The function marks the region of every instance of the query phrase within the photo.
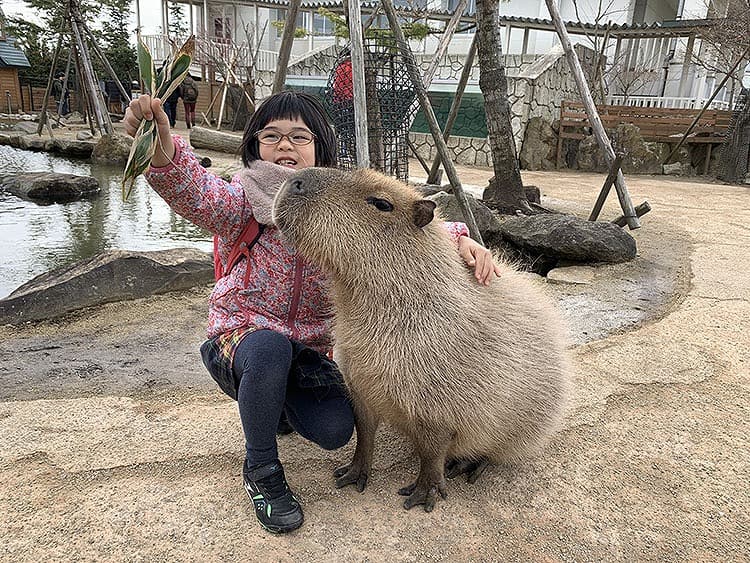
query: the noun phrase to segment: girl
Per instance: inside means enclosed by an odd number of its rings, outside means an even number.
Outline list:
[[[303,510],[288,485],[277,453],[276,432],[283,414],[297,433],[328,450],[345,446],[353,433],[354,417],[337,365],[329,358],[332,345],[331,326],[332,316],[324,274],[297,255],[294,249],[287,245],[271,222],[271,203],[280,185],[297,170],[311,166],[336,167],[336,137],[320,103],[310,95],[288,91],[271,96],[260,105],[245,127],[241,152],[245,168],[228,183],[203,169],[183,138],[170,135],[168,119],[159,100],[144,95],[132,101],[124,117],[125,131],[133,137],[142,119],[156,120],[159,144],[146,180],[179,215],[216,234],[215,255],[223,272],[210,297],[208,339],[200,349],[205,365],[222,390],[237,400],[246,443],[243,482],[261,524],[270,532],[281,533],[297,529],[303,522]],[[487,284],[495,270],[489,251],[469,238],[465,225],[447,222],[446,227],[457,240],[461,257],[474,268],[477,281]]]

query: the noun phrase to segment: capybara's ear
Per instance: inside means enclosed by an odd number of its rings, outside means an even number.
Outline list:
[[[433,219],[436,206],[435,202],[427,199],[423,199],[416,201],[413,205],[413,222],[419,229],[430,223]]]

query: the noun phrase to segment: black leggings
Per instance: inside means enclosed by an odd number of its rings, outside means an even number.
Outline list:
[[[353,433],[354,419],[352,408],[349,400],[340,388],[333,386],[322,389],[300,387],[294,377],[289,377],[292,361],[292,345],[289,339],[283,335],[269,330],[259,330],[244,337],[236,350],[232,368],[236,379],[239,383],[237,396],[239,411],[246,442],[247,459],[250,466],[272,462],[278,458],[276,432],[281,414],[285,412],[290,423],[300,435],[328,450],[337,449],[348,443]]]

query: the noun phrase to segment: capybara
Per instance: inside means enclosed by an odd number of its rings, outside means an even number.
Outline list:
[[[410,438],[420,458],[420,470],[416,481],[398,492],[406,496],[405,508],[422,503],[427,512],[433,509],[438,493],[445,498],[445,475],[468,470],[471,483],[489,463],[521,458],[538,450],[561,423],[571,382],[564,329],[554,306],[538,287],[507,265],[488,288],[477,283],[440,220],[434,220],[435,204],[401,182],[364,168],[351,172],[311,167],[294,175],[281,188],[274,201],[273,220],[300,253],[330,273],[335,311],[335,340],[343,375],[355,407],[357,442],[353,462],[335,471],[337,487],[353,484],[363,491],[370,473],[375,431],[383,419]]]

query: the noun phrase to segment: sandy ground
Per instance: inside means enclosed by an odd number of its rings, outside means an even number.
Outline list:
[[[197,349],[202,339],[208,288],[103,306],[50,322],[16,328],[0,327],[0,554],[1,560],[256,561],[613,561],[747,561],[750,550],[749,454],[750,418],[750,289],[747,250],[750,246],[750,192],[747,188],[657,177],[630,177],[627,182],[636,204],[647,198],[653,208],[636,232],[640,256],[629,264],[598,268],[590,286],[550,287],[567,313],[575,342],[577,394],[567,425],[542,455],[521,465],[493,468],[473,487],[458,479],[449,483],[449,497],[431,513],[403,510],[395,491],[413,477],[417,463],[409,444],[387,428],[379,434],[371,483],[364,493],[334,489],[330,471],[350,458],[354,442],[337,452],[324,452],[295,435],[280,438],[280,452],[291,484],[303,501],[307,521],[299,531],[279,538],[261,530],[241,487],[242,437],[234,403],[219,393],[201,367]],[[568,173],[525,173],[525,183],[541,186],[547,205],[575,209],[585,216],[604,179],[599,175]],[[462,182],[480,186],[492,171],[461,168]],[[612,196],[603,216],[619,214]]]

